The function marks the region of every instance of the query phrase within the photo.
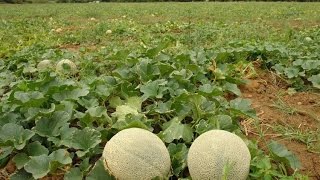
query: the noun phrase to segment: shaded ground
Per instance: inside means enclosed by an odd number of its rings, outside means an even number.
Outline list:
[[[276,75],[271,72],[260,72],[259,78],[252,79],[248,85],[241,87],[243,93],[243,97],[251,99],[253,107],[256,111],[260,120],[259,125],[255,125],[252,120],[244,121],[242,124],[249,138],[254,139],[260,139],[260,148],[267,150],[266,145],[262,142],[267,142],[270,140],[275,140],[284,145],[298,157],[302,165],[301,173],[308,175],[312,179],[320,179],[320,138],[319,134],[320,128],[319,122],[320,116],[320,94],[309,92],[302,92],[291,94],[288,92],[286,84]],[[259,129],[263,131],[263,136],[259,135]]]

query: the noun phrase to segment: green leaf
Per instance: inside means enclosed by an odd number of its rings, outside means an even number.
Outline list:
[[[164,86],[167,84],[167,81],[163,79],[157,79],[159,80],[151,81],[150,81],[145,84],[140,86],[140,91],[145,94],[143,94],[142,99],[144,101],[149,98],[162,98],[165,92],[168,88]]]
[[[117,76],[121,78],[122,79],[124,79],[129,80],[133,78],[133,74],[130,69],[129,69],[125,67],[120,67],[122,68],[118,68],[113,71],[115,76]]]
[[[45,155],[41,155],[39,156],[35,156],[30,158],[30,162],[29,160],[25,165],[24,168],[27,172],[31,173],[34,178],[37,179],[41,178],[47,175],[50,171],[50,160],[49,156]]]
[[[169,113],[173,111],[171,109],[172,101],[168,101],[164,103],[160,101],[156,103],[158,104],[157,105],[155,109],[153,110],[156,112],[161,114],[165,113]]]
[[[73,127],[71,128],[70,129],[68,123],[67,125],[62,127],[60,130],[60,137],[49,137],[48,140],[53,142],[57,147],[64,145],[67,146],[67,144],[71,144],[69,143],[71,142],[73,133],[78,129]]]
[[[203,93],[201,94],[216,96],[221,95],[223,94],[222,89],[222,88],[217,86],[213,86],[210,84],[204,84],[200,86],[199,89],[200,92],[198,93]]]
[[[150,80],[154,78],[155,76],[160,74],[160,71],[157,66],[151,63],[152,60],[145,58],[141,58],[143,59],[139,59],[139,65],[138,63],[135,67],[135,73],[139,75],[141,80],[142,81],[144,82]]]
[[[125,98],[132,96],[136,96],[140,95],[140,93],[137,89],[136,91],[136,85],[132,84],[131,82],[125,81],[123,82],[122,82],[120,86],[121,90],[120,92],[122,97],[126,97]]]
[[[170,46],[173,42],[173,40],[171,39],[166,39],[166,40],[160,43],[159,43],[157,47],[153,48],[147,50],[146,55],[150,58],[154,58],[156,56],[163,50]]]
[[[64,176],[64,180],[81,180],[83,179],[83,175],[81,171],[80,172],[80,168],[76,167],[71,169],[69,169],[71,170],[67,172]]]
[[[126,115],[130,114],[137,115],[139,114],[136,107],[132,107],[127,105],[122,105],[117,107],[115,112],[111,114],[113,115],[112,116],[117,118],[117,121],[125,121]]]
[[[126,59],[130,53],[130,51],[128,50],[120,50],[116,52],[116,53],[109,57],[109,59],[116,60],[126,60]]]
[[[97,85],[95,90],[94,92],[98,94],[100,96],[104,98],[106,98],[111,94],[114,89],[114,87],[112,87],[109,85],[99,84],[101,85]]]
[[[163,124],[163,127],[164,131],[163,131],[159,134],[160,138],[164,140],[165,142],[170,143],[174,140],[177,140],[182,139],[186,142],[191,142],[193,139],[193,133],[192,129],[189,125],[185,124],[182,124],[178,117],[175,117],[170,121]]]
[[[307,71],[314,69],[318,69],[320,65],[320,64],[319,60],[306,60],[306,62],[305,60],[301,66],[304,70],[309,70]]]
[[[32,138],[30,137],[33,137],[35,133],[27,129],[24,129],[23,127],[16,124],[10,123],[3,125],[0,132],[0,143],[1,141],[7,144],[12,145],[18,150],[20,150],[24,148],[28,140]]]
[[[136,128],[140,128],[148,130],[152,129],[150,123],[147,122],[147,118],[142,114],[133,115],[131,114],[129,115],[127,115],[124,120],[118,121],[114,124],[113,123],[112,128],[119,129],[117,130],[122,130],[124,129],[136,127]]]
[[[12,159],[18,169],[20,169],[24,167],[24,166],[30,159],[28,155],[24,153],[19,153],[12,158],[14,159]]]
[[[168,75],[176,68],[172,67],[174,66],[167,63],[157,63],[157,65],[161,75],[164,76]]]
[[[0,168],[5,167],[3,166],[7,166],[6,165],[9,160],[11,154],[14,149],[14,148],[10,146],[7,147],[1,146],[1,142],[0,140],[0,147],[1,147],[0,150]]]
[[[89,170],[91,167],[89,160],[89,157],[88,157],[84,159],[83,160],[80,164],[79,167],[81,171],[81,172],[85,172],[89,171]]]
[[[105,168],[103,162],[103,160],[101,159],[97,161],[92,170],[91,170],[86,178],[86,180],[113,180],[116,179],[112,177]]]
[[[37,121],[36,120],[36,125],[33,130],[38,134],[41,136],[48,137],[54,137],[60,135],[62,127],[67,125],[69,120],[71,119],[71,114],[68,113],[64,111],[55,111],[52,116],[48,118],[49,117],[45,117]]]
[[[199,134],[200,136],[203,132],[204,133],[215,128],[212,124],[208,123],[206,120],[202,119],[201,119],[197,125],[195,126],[196,128],[195,132]]]
[[[299,161],[295,155],[290,151],[288,151],[286,147],[283,145],[278,143],[278,142],[271,140],[271,141],[268,145],[269,148],[272,154],[276,156],[278,160],[283,161],[293,169],[296,170],[301,168],[301,165]]]
[[[70,156],[69,152],[64,149],[60,149],[58,150],[57,150],[51,153],[49,156],[52,160],[53,161],[59,162],[60,163],[64,165],[71,164],[72,162],[72,160]]]
[[[238,88],[236,84],[226,82],[224,86],[224,88],[228,91],[233,93],[238,96],[241,96],[241,92],[239,88]]]
[[[77,151],[77,155],[80,157],[84,156],[85,154],[89,152],[89,150],[93,148],[101,142],[101,136],[100,132],[95,130],[88,127],[85,128],[81,130],[77,130],[73,133],[71,142],[67,146],[82,151]]]
[[[8,123],[12,123],[16,124],[16,123],[18,120],[20,116],[17,114],[13,113],[9,113],[4,115],[2,113],[2,117],[0,117],[0,127],[1,127],[6,124]]]
[[[39,102],[36,100],[43,100],[45,99],[43,94],[40,92],[36,91],[32,91],[26,92],[18,91],[14,93],[14,98],[22,102],[22,103],[33,102]]]
[[[77,102],[82,106],[88,109],[92,107],[100,106],[99,105],[98,99],[94,98],[88,99],[84,98],[80,98]]]
[[[49,150],[46,147],[42,146],[40,142],[36,141],[37,142],[33,142],[27,145],[27,151],[29,156],[38,156],[43,154],[47,155],[49,154]]]
[[[313,86],[319,89],[320,89],[320,74],[316,75],[314,75],[307,79],[310,81],[311,83],[312,81]]]
[[[117,118],[118,121],[125,121],[127,115],[130,114],[134,115],[138,115],[141,110],[141,107],[142,101],[140,97],[135,97],[135,96],[133,97],[129,97],[124,104],[125,105],[120,105],[116,107],[116,112],[112,113],[112,116]]]
[[[27,172],[23,169],[22,169],[20,170],[19,170],[10,176],[10,180],[33,180],[35,179],[31,176],[33,175]]]
[[[87,110],[91,117],[102,117],[103,115],[107,115],[106,108],[102,106],[98,106],[96,107],[91,107]]]
[[[118,106],[125,104],[124,103],[123,99],[122,101],[121,98],[118,96],[113,96],[115,97],[111,97],[109,101],[110,107],[115,108]]]
[[[299,69],[294,67],[288,67],[290,68],[286,68],[284,71],[285,74],[289,79],[294,77],[298,77],[299,75]]]
[[[141,110],[142,103],[142,99],[140,97],[134,96],[133,97],[129,97],[126,102],[125,105],[127,105],[133,108],[136,108],[139,113]]]
[[[182,143],[176,144],[170,143],[168,147],[168,150],[170,154],[172,164],[173,172],[174,175],[179,176],[180,173],[186,168],[187,164],[187,159],[188,149],[186,145]]]
[[[217,116],[210,117],[209,120],[210,124],[215,124],[215,127],[219,129],[226,130],[232,127],[233,125],[232,118],[230,116],[226,115],[215,115]]]
[[[235,99],[230,101],[230,105],[231,109],[238,113],[240,113],[250,117],[254,119],[258,119],[257,118],[255,111],[251,108],[251,101],[247,99],[237,98]]]
[[[78,100],[80,96],[81,97],[85,96],[89,94],[89,90],[85,88],[76,88],[78,89],[74,89],[69,91],[63,91],[53,94],[53,96],[52,96],[56,101],[71,100]]]

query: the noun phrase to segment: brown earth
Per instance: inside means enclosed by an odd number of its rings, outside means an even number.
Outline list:
[[[296,155],[302,164],[301,173],[309,176],[310,179],[320,180],[320,114],[320,94],[309,92],[302,92],[291,94],[288,91],[288,87],[285,81],[272,72],[267,72],[263,71],[258,73],[259,77],[251,80],[247,85],[241,87],[241,91],[243,92],[243,97],[252,100],[252,106],[256,111],[259,118],[259,126],[254,125],[253,121],[249,120],[242,122],[242,124],[249,138],[254,139],[260,138],[258,128],[262,129],[264,133],[263,139],[264,141],[260,141],[259,146],[266,151],[266,144],[262,142],[267,142],[270,140],[275,140],[281,144],[285,145],[288,149]],[[302,134],[310,134],[310,137],[315,138],[307,146],[306,142],[302,142],[298,137],[286,132],[285,128],[293,129]]]

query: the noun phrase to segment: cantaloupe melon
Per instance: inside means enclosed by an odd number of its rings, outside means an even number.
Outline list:
[[[171,165],[170,157],[169,153],[161,139],[154,134],[146,130],[137,128],[129,128],[121,131],[111,138],[107,143],[104,149],[103,153],[103,157],[106,169],[115,177],[120,180],[150,180],[156,177],[164,178],[168,177],[170,171]]]
[[[68,59],[64,59],[60,61],[59,61],[56,66],[56,70],[58,73],[67,74],[75,74],[77,71],[77,67],[75,63]]]
[[[38,71],[46,71],[50,69],[51,67],[52,69],[52,62],[51,61],[46,59],[47,60],[43,60],[38,63],[37,67]]]
[[[251,156],[249,151],[246,145],[242,139],[236,135],[224,130],[211,130],[201,135],[194,141],[189,150],[187,161],[188,166],[190,174],[193,180],[220,180],[224,179],[231,180],[245,180],[247,177],[249,172]]]

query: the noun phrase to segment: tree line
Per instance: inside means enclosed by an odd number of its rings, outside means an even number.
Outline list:
[[[191,2],[198,1],[196,2],[207,1],[211,1],[224,2],[243,1],[254,1],[273,2],[282,2],[286,1],[293,2],[320,2],[320,0],[0,0],[0,3],[10,3],[14,4],[31,3],[47,3],[51,2],[62,3],[88,3],[93,2],[91,3],[108,2]]]

